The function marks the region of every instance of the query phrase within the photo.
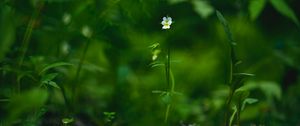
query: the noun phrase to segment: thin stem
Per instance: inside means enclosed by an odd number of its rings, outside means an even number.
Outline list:
[[[170,47],[168,44],[167,51],[167,57],[166,55],[167,60],[165,64],[166,74],[167,87],[169,88],[170,96],[172,97],[174,92],[176,91],[174,91],[175,87],[175,84],[173,74],[171,70],[171,65],[170,61],[171,61],[170,51]],[[171,104],[170,102],[167,106],[167,108],[165,114],[165,123],[167,123],[168,118],[170,110]]]
[[[230,59],[229,68],[229,77],[228,82],[230,90],[229,88],[229,94],[225,107],[225,125],[227,126],[231,125],[228,123],[230,123],[229,119],[230,121],[231,106],[230,108],[232,100],[232,99],[235,91],[233,86],[234,86],[232,82],[233,78],[234,69],[233,66],[234,68],[233,63],[235,61],[231,60]],[[231,50],[232,51],[231,49],[229,54],[231,58],[232,56]]]
[[[166,58],[167,58],[165,65],[166,73],[166,77],[167,87],[171,86],[170,85],[170,48],[168,45],[167,50],[167,54]]]
[[[175,81],[173,73],[171,69],[170,68],[170,72],[171,86],[171,96],[175,91]]]
[[[240,121],[241,107],[241,98],[238,99],[237,110],[237,117],[236,115],[237,121],[237,126],[240,126]]]
[[[165,115],[165,119],[164,122],[167,123],[168,118],[170,110],[171,104],[168,104],[167,107]]]
[[[230,107],[232,100],[234,92],[231,88],[229,94],[225,107],[225,111],[226,109],[225,116],[225,126],[229,126],[230,120],[229,122],[230,118],[230,112],[231,108]]]
[[[34,11],[27,26],[22,42],[22,44],[20,50],[20,58],[18,64],[18,68],[20,68],[23,64],[24,59],[27,51],[28,50],[29,42],[30,38],[31,38],[34,25],[36,23],[36,19],[39,15],[41,11],[41,10],[43,7],[43,3],[42,1],[38,8]],[[18,93],[20,93],[21,87],[21,86],[20,82],[17,82],[16,88]]]
[[[83,63],[85,59],[86,54],[91,40],[90,37],[87,42],[86,41],[82,56],[81,57],[77,68],[75,78],[73,84],[74,82],[74,86],[72,86],[72,102],[74,106],[76,96],[77,94],[77,88],[80,74],[83,64]]]

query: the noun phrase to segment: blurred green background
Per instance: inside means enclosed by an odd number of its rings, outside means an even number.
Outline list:
[[[300,0],[125,0],[1,0],[0,7],[0,126],[13,125],[32,126],[37,125],[46,126],[63,125],[86,126],[166,126],[212,126],[223,125],[224,117],[224,104],[228,95],[228,85],[226,84],[228,55],[227,38],[222,26],[214,11],[219,10],[227,20],[230,26],[236,45],[237,57],[243,62],[239,66],[240,71],[256,75],[246,80],[244,84],[250,91],[250,97],[258,100],[258,102],[247,106],[241,114],[241,125],[290,126],[300,125],[300,91],[300,80],[299,75],[300,65],[300,34],[298,17],[300,17]],[[170,45],[171,53],[171,68],[173,72],[176,85],[175,90],[181,94],[172,97],[172,105],[167,124],[163,122],[166,108],[165,99],[157,94],[151,92],[155,90],[167,90],[164,67],[151,67],[152,59],[152,54],[150,46],[155,43],[166,44]],[[169,30],[162,30],[161,20],[165,16],[171,16],[174,21]],[[161,52],[159,59],[165,57]],[[163,45],[161,50],[166,51]]]

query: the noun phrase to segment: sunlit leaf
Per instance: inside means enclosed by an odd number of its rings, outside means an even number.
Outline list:
[[[55,88],[60,89],[60,88],[57,84],[56,82],[52,81],[51,81],[47,84]]]
[[[74,122],[74,118],[63,118],[62,121],[63,124],[69,124],[73,122]]]
[[[34,110],[40,109],[45,103],[47,101],[48,95],[47,91],[39,88],[37,88],[21,93],[21,94],[11,98],[11,100],[9,104],[8,105],[9,111],[10,109],[10,113],[7,119],[11,121],[16,119],[21,115],[25,113],[31,112]]]
[[[252,104],[258,102],[258,99],[252,98],[246,98],[243,102],[241,109],[241,110],[245,110],[244,109],[247,103],[248,104]]]
[[[42,69],[39,73],[39,75],[43,74],[43,73],[52,68],[63,66],[68,66],[72,65],[72,64],[64,62],[59,62],[55,63],[48,65]]]
[[[249,8],[250,18],[253,20],[255,20],[260,14],[264,8],[266,4],[266,0],[250,0],[249,3],[250,1],[249,5],[248,10]]]
[[[213,14],[214,10],[214,8],[207,2],[209,1],[201,0],[196,0],[192,1],[192,2],[194,6],[194,10],[203,18],[206,18],[212,14]]]
[[[285,1],[286,0],[270,0],[270,1],[273,6],[277,11],[291,20],[297,25],[299,26],[299,21],[294,12]]]
[[[278,99],[281,99],[282,93],[281,88],[277,83],[271,82],[267,82],[268,81],[264,82],[260,82],[259,85],[260,88],[267,97],[270,98],[274,97]]]

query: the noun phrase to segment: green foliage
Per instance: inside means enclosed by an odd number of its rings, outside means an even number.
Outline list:
[[[214,8],[207,2],[209,1],[199,0],[193,0],[192,2],[194,6],[195,11],[203,18],[206,18],[214,13]]]
[[[115,117],[116,115],[116,113],[114,112],[103,112],[103,113],[105,117],[105,121],[109,123],[111,123]]]
[[[64,62],[56,62],[58,63],[53,63],[46,66],[39,72],[39,75],[41,75],[50,69],[57,67],[63,66],[67,66],[72,65],[72,64]]]
[[[228,125],[299,125],[300,86],[299,71],[300,40],[298,27],[289,27],[298,21],[299,9],[294,7],[300,3],[296,0],[225,0],[221,1],[197,0],[89,0],[85,1],[73,0],[30,0],[26,1],[2,0],[0,6],[0,125],[6,126],[13,125],[32,126],[36,125],[49,126],[63,125],[112,126],[158,126],[197,125],[201,126]],[[171,16],[174,22],[169,30],[162,29],[161,20],[163,16]],[[213,16],[216,8],[222,12],[216,11],[217,16]],[[287,23],[285,17],[293,22]]]
[[[60,89],[60,87],[56,84],[57,83],[52,80],[59,74],[57,73],[49,73],[51,74],[47,74],[42,77],[41,82],[41,86],[48,86],[48,85],[58,89]]]
[[[25,92],[24,92],[12,98],[7,106],[7,107],[10,111],[10,114],[6,117],[8,121],[9,124],[13,123],[16,120],[22,115],[26,113],[29,113],[33,111],[37,111],[42,107],[43,107],[46,102],[48,98],[48,94],[45,90],[36,88],[29,91]],[[40,113],[39,116],[40,118]]]
[[[248,9],[250,14],[250,18],[253,20],[256,20],[257,18],[263,10],[267,2],[266,0],[251,0],[249,1],[249,5]]]
[[[270,2],[277,11],[291,20],[297,25],[299,26],[299,21],[294,12],[288,5],[285,1],[286,0],[270,0]]]
[[[278,12],[292,21],[298,26],[299,26],[299,21],[295,13],[289,6],[286,2],[285,0],[250,0],[249,3],[248,9],[250,14],[250,18],[253,20],[255,20],[260,14],[263,10],[267,2],[271,2],[270,3]]]
[[[5,5],[0,4],[1,9],[0,10],[0,28],[1,26],[0,35],[0,61],[3,59],[6,54],[11,48],[15,40],[16,31],[15,28],[15,24],[13,8],[10,7]]]
[[[73,123],[74,122],[74,118],[63,118],[62,121],[62,123],[66,125],[69,124]]]

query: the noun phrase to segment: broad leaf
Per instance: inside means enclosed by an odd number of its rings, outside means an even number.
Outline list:
[[[55,88],[60,89],[60,88],[57,84],[56,82],[52,81],[51,81],[47,84]]]
[[[201,0],[196,0],[192,1],[192,2],[194,6],[194,10],[203,18],[206,18],[212,14],[213,14],[214,10],[214,9],[207,1]]]
[[[20,116],[24,114],[32,112],[33,110],[35,111],[40,109],[45,103],[47,101],[48,95],[47,91],[39,88],[37,88],[24,92],[23,92],[19,95],[13,97],[8,105],[8,108],[10,112],[8,116],[7,116],[9,121],[11,121],[15,120]]]
[[[252,104],[258,102],[258,100],[254,98],[246,98],[243,102],[241,110],[245,110],[244,109],[247,103],[248,104]]]
[[[299,26],[299,20],[297,18],[295,13],[294,12],[288,5],[284,0],[270,0],[270,1],[273,6],[277,11],[291,20],[298,26]]]
[[[249,8],[250,18],[253,20],[255,20],[260,14],[264,8],[266,4],[266,0],[250,0],[249,3],[250,1],[249,5],[248,10]]]

